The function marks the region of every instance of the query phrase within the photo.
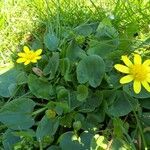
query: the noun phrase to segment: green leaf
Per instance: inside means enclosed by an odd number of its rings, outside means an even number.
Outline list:
[[[70,108],[70,111],[73,110],[78,107],[82,105],[82,102],[78,101],[77,98],[77,92],[71,91],[73,92],[70,92],[68,99],[68,104]]]
[[[116,93],[117,95],[115,100],[108,108],[108,114],[109,114],[116,117],[127,115],[129,113],[134,109],[136,109],[136,108],[138,104],[137,100],[125,93],[126,92],[120,91],[115,91],[118,93]]]
[[[118,33],[114,27],[112,27],[110,22],[105,20],[102,20],[104,21],[100,23],[97,29],[96,33],[96,37],[95,39],[90,41],[89,46],[88,52],[86,52],[90,55],[91,55],[95,54],[100,56],[104,58],[108,56],[109,54],[115,50],[116,50],[119,45],[119,40]]]
[[[112,41],[113,40],[107,40],[101,41],[95,40],[91,40],[89,44],[90,46],[87,52],[89,55],[94,55],[92,54],[98,55],[103,58],[107,57],[107,56],[117,48],[117,45],[113,44]]]
[[[13,149],[15,144],[21,140],[20,138],[14,135],[12,130],[8,129],[7,129],[5,133],[3,135],[3,145],[5,150],[12,150]]]
[[[76,134],[75,136],[73,132],[67,132],[62,135],[61,136],[59,140],[60,142],[60,146],[62,150],[71,150],[69,149],[74,150],[82,150],[82,146],[79,142],[78,137],[77,139]]]
[[[143,112],[141,116],[141,118],[142,122],[148,126],[150,126],[150,112]]]
[[[144,137],[146,142],[148,146],[149,148],[150,146],[150,142],[149,144],[150,138],[150,131],[149,127],[147,127],[148,131],[144,133]],[[145,129],[146,129],[146,128],[145,127]],[[143,148],[144,148],[144,147],[143,146]]]
[[[113,87],[120,87],[120,82],[119,81],[121,77],[120,73],[119,75],[118,72],[113,72],[112,70],[109,74],[108,79],[107,77],[107,82]]]
[[[65,114],[62,118],[61,116],[60,122],[60,125],[66,127],[71,128],[72,127],[72,123],[74,118],[74,113],[69,113]]]
[[[114,118],[113,120],[114,132],[114,136],[119,138],[123,138],[123,132],[124,124],[121,119],[117,118]]]
[[[129,38],[133,38],[134,34],[139,32],[139,30],[140,30],[137,22],[131,22],[133,23],[128,23],[126,26],[126,31],[125,31],[127,35]]]
[[[36,76],[37,75],[30,74],[28,77],[28,84],[29,88],[34,95],[38,98],[41,98],[49,100],[51,97],[51,96],[53,93],[52,85],[47,81],[44,81]]]
[[[31,99],[25,98],[20,98],[13,100],[2,107],[2,109],[0,109],[0,122],[1,122],[7,126],[8,128],[16,130],[27,129],[31,127],[34,123],[34,119],[32,118],[31,114],[35,105],[35,104]]]
[[[36,50],[39,49],[43,49],[43,42],[39,40],[35,39],[32,43],[32,47],[31,45],[32,49]]]
[[[87,115],[86,122],[89,122],[89,124],[97,126],[99,123],[100,121],[101,123],[101,118],[99,117],[101,117],[99,112],[99,114],[95,113],[88,113]],[[85,123],[84,126],[86,126]]]
[[[69,74],[70,76],[71,67],[71,63],[69,59],[70,58],[64,58],[60,60],[60,67],[61,75],[65,77],[63,78],[67,81],[70,81],[70,77]]]
[[[95,87],[95,88],[100,85],[101,82],[103,78],[105,71],[105,66],[104,62],[102,58],[96,55],[90,55],[92,56],[88,56],[82,59],[79,63],[77,67],[77,71],[76,69],[77,74],[77,78],[79,83],[83,84],[87,82],[93,87]]]
[[[118,35],[119,35],[116,29],[109,23],[105,21],[104,23],[104,21],[100,23],[97,29],[96,35],[97,39],[102,40],[112,40],[110,39],[114,40],[111,42],[118,45],[119,43],[118,39]]]
[[[90,144],[93,137],[93,134],[88,132],[82,132],[80,136],[81,142],[82,144],[83,142],[83,150],[87,150],[91,148],[91,145]]]
[[[128,83],[130,84],[127,84],[123,86],[123,90],[131,96],[137,98],[149,98],[150,97],[150,93],[143,88],[145,87],[142,87],[141,92],[138,94],[135,93],[133,89],[133,83]]]
[[[93,30],[91,26],[89,25],[91,24],[82,24],[84,25],[77,26],[74,30],[77,34],[85,36],[90,36],[88,35],[92,34]]]
[[[84,51],[77,45],[75,41],[71,41],[68,47],[66,52],[66,56],[72,61],[76,61],[80,59],[78,58],[84,57],[86,55],[85,51]]]
[[[86,102],[83,103],[79,109],[80,112],[84,112],[85,113],[94,111],[96,107],[99,107],[102,101],[102,93],[98,91],[94,93],[89,93],[89,95],[86,101]]]
[[[57,118],[53,119],[47,118],[45,115],[39,123],[36,131],[36,136],[38,140],[42,140],[44,138],[42,137],[49,136],[53,136],[56,132],[58,128],[59,124],[59,122]]]
[[[44,43],[49,50],[52,51],[56,51],[58,47],[59,41],[59,40],[56,36],[56,35],[49,33],[47,33],[44,37]]]
[[[110,147],[111,150],[128,150],[133,148],[129,147],[129,145],[124,141],[117,138],[113,139],[113,141]]]
[[[48,148],[46,149],[49,150],[60,150],[62,149],[58,146],[53,145]]]
[[[86,99],[88,96],[88,88],[84,85],[79,85],[77,88],[77,100],[81,101],[81,102],[86,100]]]
[[[57,96],[58,100],[67,100],[68,98],[69,92],[65,87],[61,86],[57,86],[56,89]]]
[[[117,96],[117,91],[115,90],[104,90],[102,91],[103,95],[103,98],[107,103],[108,106],[112,105],[114,102]]]
[[[50,80],[54,78],[58,68],[59,64],[59,53],[55,52],[57,53],[53,53],[53,56],[50,58],[48,63],[45,67],[43,71],[44,75],[46,75],[50,74],[49,80],[50,78]]]
[[[93,112],[87,113],[87,116],[86,121],[92,124],[97,125],[102,122],[104,121],[105,117],[106,110],[107,106],[105,101],[102,101],[101,105],[97,108],[99,109]]]
[[[150,99],[148,98],[146,99],[140,99],[139,101],[142,107],[148,109],[150,109]]]
[[[16,69],[12,69],[8,71],[1,75],[0,76],[0,96],[4,97],[8,97],[12,96],[16,89],[17,83],[17,76],[20,72],[20,71]],[[13,89],[12,87],[13,85]],[[11,88],[11,92],[10,90]]]
[[[20,85],[27,83],[27,74],[23,71],[21,72],[17,75],[17,84]]]
[[[83,150],[90,149],[90,143],[93,136],[92,134],[84,132],[79,136],[81,137],[77,137],[77,135],[76,135],[72,132],[67,132],[65,133],[61,136],[59,140],[60,146],[62,150]]]

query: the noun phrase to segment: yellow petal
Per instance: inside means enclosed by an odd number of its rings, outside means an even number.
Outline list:
[[[28,65],[30,62],[30,60],[26,60],[28,61],[25,61],[24,65]]]
[[[133,85],[134,92],[137,94],[141,91],[141,82],[136,80],[134,80]]]
[[[113,67],[115,67],[115,69],[123,73],[129,73],[129,68],[125,66],[120,64],[117,64]]]
[[[145,66],[148,72],[149,74],[150,72],[150,66]]]
[[[32,63],[36,63],[37,61],[37,59],[35,59],[31,60]]]
[[[38,60],[42,58],[41,56],[37,56],[37,57],[34,58]]]
[[[26,59],[24,58],[19,58],[15,61],[18,63],[22,63],[26,61]]]
[[[145,89],[149,92],[150,92],[150,85],[147,83],[149,82],[143,81],[142,84]]]
[[[123,84],[131,82],[133,80],[133,76],[131,75],[127,75],[125,76],[120,79],[120,83]]]
[[[134,64],[142,64],[142,60],[140,55],[138,54],[134,54]]]
[[[133,65],[132,63],[127,56],[128,55],[125,55],[121,57],[122,60],[125,64],[126,65],[129,67]]]
[[[25,57],[27,55],[24,53],[18,53],[18,56],[21,57]]]
[[[37,56],[41,54],[42,53],[42,49],[39,49],[35,51],[35,53]]]
[[[150,73],[148,73],[147,76],[146,81],[150,83]]]
[[[150,66],[150,59],[146,60],[143,62],[144,67],[145,66]]]
[[[24,46],[23,49],[25,53],[29,53],[30,51],[30,49],[26,46]]]

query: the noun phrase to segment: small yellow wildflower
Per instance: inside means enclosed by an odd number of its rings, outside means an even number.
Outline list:
[[[125,56],[122,56],[122,61],[123,61],[125,65],[119,64],[114,65],[115,69],[123,73],[127,74],[127,75],[121,78],[120,81],[121,84],[125,84],[130,82],[133,81],[133,87],[134,91],[136,94],[140,93],[141,89],[141,84],[149,93],[150,91],[150,84],[149,86],[150,80],[150,59],[144,61],[142,65],[142,59],[140,55],[138,54],[134,54],[134,65],[125,54]]]
[[[24,46],[23,48],[24,52],[18,53],[18,56],[21,58],[18,58],[16,62],[19,63],[24,63],[24,65],[28,65],[30,63],[36,63],[37,61],[37,60],[41,59],[41,56],[40,56],[42,52],[42,49],[39,49],[35,51],[30,50],[27,46]]]

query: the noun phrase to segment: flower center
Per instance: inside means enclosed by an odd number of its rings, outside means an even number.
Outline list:
[[[34,51],[33,53],[32,51],[30,52],[27,54],[26,53],[26,58],[29,60],[33,60],[35,57]]]
[[[130,74],[133,75],[134,79],[140,81],[142,81],[146,79],[148,72],[147,68],[144,66],[140,64],[135,64],[137,65],[133,65],[131,69],[130,67]]]

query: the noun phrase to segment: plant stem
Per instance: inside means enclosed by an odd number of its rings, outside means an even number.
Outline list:
[[[140,132],[143,143],[145,150],[147,150],[147,146],[144,136],[141,124],[135,111],[135,108],[131,103],[129,99],[128,101],[130,105],[133,109],[133,113],[135,117],[137,123],[138,129],[139,127],[139,132]]]
[[[43,150],[43,148],[41,140],[39,140],[39,144],[40,150]]]
[[[133,112],[137,122],[137,125],[139,129],[141,136],[144,146],[145,150],[147,150],[147,146],[144,136],[143,131],[141,125],[141,124],[136,113],[134,109],[133,108]]]
[[[44,108],[38,109],[38,110],[33,112],[32,115],[33,116],[34,116],[42,112],[47,109],[45,106]]]

